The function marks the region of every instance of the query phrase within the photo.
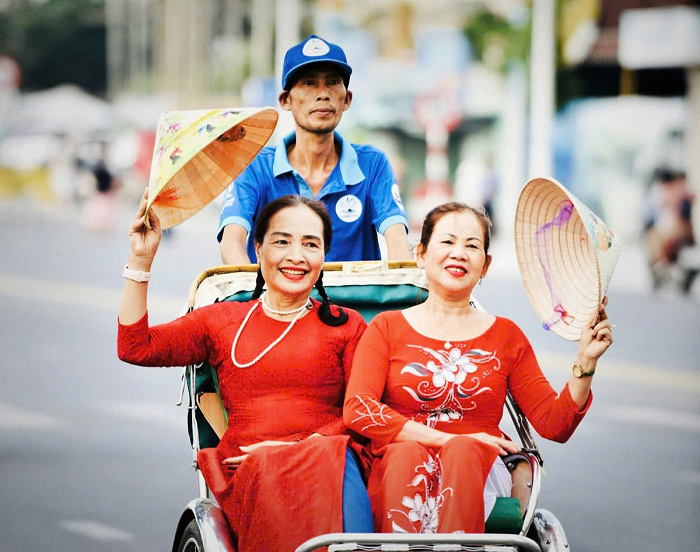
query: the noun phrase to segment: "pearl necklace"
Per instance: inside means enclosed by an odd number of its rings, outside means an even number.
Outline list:
[[[261,298],[262,305],[265,310],[270,313],[282,316],[294,314],[298,313],[302,311],[306,308],[311,309],[313,305],[310,298],[307,298],[307,301],[301,307],[287,311],[276,310],[269,306],[265,300],[266,292]]]
[[[265,305],[263,301],[256,301],[247,314],[237,332],[232,347],[231,356],[233,364],[237,367],[241,369],[249,368],[255,364],[261,359],[287,335],[295,324],[304,314],[304,310],[308,305],[310,300],[309,299],[281,335],[260,354],[252,361],[247,363],[239,363],[235,357],[235,350],[239,339],[245,326],[250,318],[253,312],[261,302]]]

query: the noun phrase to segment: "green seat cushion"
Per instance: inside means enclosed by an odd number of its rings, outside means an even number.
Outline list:
[[[516,534],[521,531],[523,523],[520,506],[520,502],[517,498],[507,497],[497,497],[494,507],[486,521],[485,528],[485,533],[495,533]]]
[[[326,291],[334,304],[358,310],[368,324],[374,316],[381,312],[389,310],[399,310],[424,302],[427,296],[427,291],[409,284],[398,284],[393,286],[371,285],[356,285],[328,287]],[[240,291],[224,299],[226,301],[249,301],[252,295],[251,291]],[[314,299],[321,300],[318,292],[314,289],[311,294]]]

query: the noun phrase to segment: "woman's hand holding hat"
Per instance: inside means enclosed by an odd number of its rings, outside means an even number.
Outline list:
[[[591,318],[589,322],[582,331],[581,336],[578,355],[581,360],[587,361],[595,363],[598,359],[608,348],[613,343],[612,332],[612,325],[609,320],[606,311],[608,300],[606,295],[598,310]]]
[[[148,225],[144,216],[146,209],[148,197],[148,187],[142,197],[136,217],[129,226],[128,230],[129,234],[131,252],[128,264],[129,269],[138,270],[149,271],[160,242],[162,233],[160,222],[158,217],[152,208],[148,212]]]

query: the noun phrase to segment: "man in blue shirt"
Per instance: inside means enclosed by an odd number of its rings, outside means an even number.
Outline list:
[[[327,261],[380,259],[377,231],[385,237],[388,259],[413,259],[407,240],[408,223],[396,180],[387,158],[381,151],[370,146],[350,144],[335,131],[344,111],[351,106],[352,94],[348,87],[351,69],[341,48],[313,35],[287,51],[283,66],[282,89],[279,98],[281,108],[292,113],[295,123],[295,132],[284,138],[276,148],[266,147],[226,190],[218,233],[223,263],[236,265],[256,262],[253,240],[255,218],[264,205],[283,195],[296,194],[320,200],[325,204],[331,216],[334,234]]]

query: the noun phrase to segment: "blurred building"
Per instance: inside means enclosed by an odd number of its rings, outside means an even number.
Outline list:
[[[698,83],[700,67],[700,8],[691,0],[574,0],[563,3],[559,28],[562,64],[558,73],[558,102],[560,109],[555,140],[555,174],[621,233],[635,240],[641,233],[643,202],[655,170],[661,167],[687,172],[690,184],[700,195],[700,170],[695,152],[700,148],[700,87]],[[624,211],[616,207],[623,203],[628,207]]]
[[[107,95],[119,122],[152,132],[161,110],[231,105],[277,105],[281,64],[285,50],[312,32],[343,46],[352,67],[353,107],[344,115],[341,130],[352,141],[374,143],[389,153],[410,214],[420,220],[419,209],[449,196],[466,201],[490,201],[496,221],[506,231],[519,190],[532,171],[550,172],[622,234],[636,236],[638,223],[635,217],[653,169],[662,163],[685,170],[698,195],[700,158],[688,154],[699,149],[698,63],[692,56],[699,50],[698,10],[690,0],[396,0],[72,0],[71,5],[104,5],[103,22],[91,10],[89,24],[106,30]],[[292,126],[288,113],[282,113],[275,140]],[[627,216],[614,206],[622,202],[631,207]]]

